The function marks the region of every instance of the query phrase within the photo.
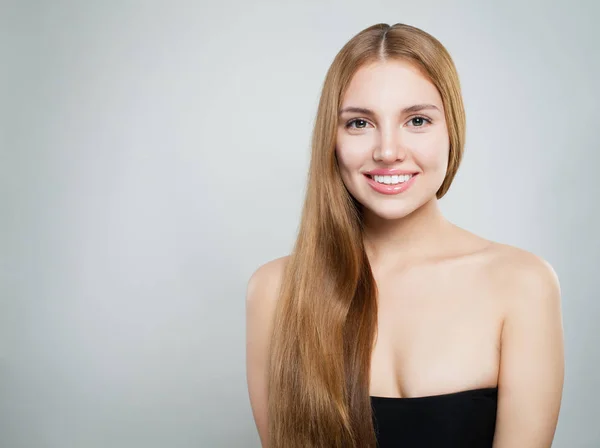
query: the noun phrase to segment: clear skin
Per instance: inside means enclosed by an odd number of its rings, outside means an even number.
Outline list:
[[[392,262],[400,253],[412,260],[419,253],[435,251],[440,242],[439,237],[450,229],[441,214],[435,194],[445,178],[449,152],[449,141],[442,100],[437,89],[410,64],[395,61],[368,65],[358,70],[348,87],[342,103],[341,111],[351,107],[371,109],[372,115],[353,112],[343,112],[340,116],[337,135],[336,153],[343,182],[351,194],[365,207],[366,241],[369,245],[370,256],[380,263]],[[419,173],[411,189],[396,195],[384,195],[373,190],[365,180],[363,172],[375,168],[400,168]],[[419,104],[433,105],[437,109],[425,109],[417,112],[401,113],[402,108]]]
[[[388,220],[403,218],[430,200],[444,180],[449,152],[449,140],[441,97],[435,87],[420,75],[418,71],[406,63],[390,62],[384,64],[380,63],[364,67],[357,72],[350,83],[342,104],[337,136],[336,153],[343,181],[352,195],[379,217]],[[362,171],[379,168],[400,168],[426,174],[415,181],[420,185],[410,193],[388,196],[376,192],[365,183]],[[401,113],[401,108],[417,104],[431,105],[431,108],[405,113]],[[345,112],[350,107],[368,108],[373,113]]]
[[[372,113],[341,113],[338,127],[336,153],[343,181],[349,191],[365,208],[365,245],[379,292],[377,338],[372,357],[370,395],[401,398],[437,395],[466,390],[498,386],[499,392],[494,448],[545,448],[551,446],[559,414],[564,376],[564,347],[559,282],[554,270],[545,260],[525,250],[484,239],[451,223],[442,216],[435,194],[444,180],[448,158],[449,141],[441,97],[435,87],[416,69],[407,62],[390,60],[361,67],[355,74],[344,96],[341,109],[355,107],[371,109]],[[288,256],[267,262],[255,271],[248,282],[246,299],[247,349],[247,378],[252,411],[263,447],[267,447],[267,391],[266,375],[268,340],[277,293]],[[374,168],[398,168],[416,171],[419,175],[410,189],[398,195],[384,195],[375,191],[367,184],[362,172]],[[417,104],[430,104],[438,108],[407,113],[401,110]]]

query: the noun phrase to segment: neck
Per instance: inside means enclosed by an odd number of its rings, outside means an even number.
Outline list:
[[[445,237],[454,226],[444,218],[438,204],[438,199],[434,198],[405,217],[395,220],[391,220],[379,217],[367,209],[364,215],[364,242],[366,251],[372,266],[377,266],[407,262],[425,259],[438,253],[448,242]]]

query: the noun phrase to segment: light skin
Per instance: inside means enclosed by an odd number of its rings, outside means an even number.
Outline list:
[[[436,395],[472,389],[498,386],[498,407],[493,448],[545,448],[551,446],[558,418],[564,377],[564,355],[560,289],[556,273],[544,259],[524,250],[482,238],[449,222],[442,214],[435,194],[444,180],[448,160],[449,138],[442,100],[436,88],[418,69],[404,61],[389,60],[364,66],[355,73],[342,100],[341,111],[350,107],[371,110],[367,112],[344,112],[340,114],[337,135],[336,154],[343,182],[365,210],[365,246],[379,291],[377,338],[371,361],[370,396],[413,397]],[[264,447],[266,439],[266,357],[271,320],[278,289],[287,257],[282,257],[260,266],[250,279],[247,295],[247,375],[253,414]],[[399,168],[419,172],[411,188],[397,195],[383,195],[369,187],[363,172],[374,168]],[[435,108],[403,112],[406,107],[432,104]]]
[[[385,264],[401,256],[409,259],[436,251],[442,239],[453,230],[441,214],[435,194],[445,178],[449,151],[449,136],[447,130],[442,99],[436,88],[408,63],[392,62],[371,64],[360,69],[355,73],[342,102],[337,135],[336,154],[343,182],[349,191],[365,207],[365,240],[374,265]],[[373,190],[365,181],[363,172],[375,168],[400,168],[419,173],[409,191],[396,195],[384,195]],[[425,105],[424,109],[403,112],[404,108],[416,105]],[[369,109],[370,113],[351,112],[352,108]]]

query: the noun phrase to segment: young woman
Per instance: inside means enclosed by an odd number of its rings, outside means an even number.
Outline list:
[[[402,24],[375,24],[356,35],[339,51],[326,76],[316,118],[307,192],[298,236],[292,254],[263,264],[250,278],[247,291],[247,379],[252,410],[263,448],[378,447],[455,447],[534,448],[551,447],[559,414],[564,372],[563,337],[559,282],[553,268],[543,259],[522,249],[487,240],[449,222],[440,211],[438,200],[447,193],[460,164],[465,140],[465,117],[458,76],[451,57],[439,41],[420,29]]]

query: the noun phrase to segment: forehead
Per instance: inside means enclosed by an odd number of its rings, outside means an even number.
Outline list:
[[[355,106],[384,109],[391,105],[396,108],[425,102],[437,105],[442,110],[442,99],[436,87],[411,63],[399,60],[388,60],[383,62],[379,61],[363,66],[354,74],[343,97],[342,107]]]

